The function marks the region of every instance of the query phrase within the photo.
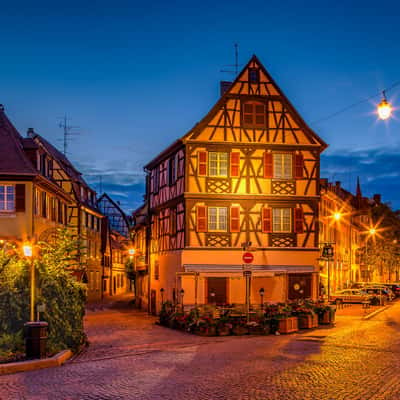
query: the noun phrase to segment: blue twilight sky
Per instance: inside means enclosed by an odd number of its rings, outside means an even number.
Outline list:
[[[400,85],[386,94],[399,109],[397,118],[387,123],[378,121],[373,112],[379,96],[333,118],[319,121],[346,106],[368,97],[400,80],[400,3],[396,1],[251,1],[124,1],[57,2],[51,1],[0,1],[0,102],[5,105],[7,114],[23,135],[30,126],[61,149],[62,130],[58,127],[59,117],[68,114],[71,125],[78,125],[80,134],[69,145],[69,156],[96,190],[100,191],[99,176],[102,176],[102,188],[129,210],[139,206],[143,193],[143,165],[166,146],[189,130],[212,106],[218,98],[220,80],[228,80],[232,78],[219,70],[234,61],[233,43],[239,43],[239,62],[245,64],[253,53],[257,55],[306,121],[330,146],[322,158],[322,176],[341,181],[346,188],[355,191],[356,176],[360,175],[364,196],[381,191],[384,200],[400,209]]]

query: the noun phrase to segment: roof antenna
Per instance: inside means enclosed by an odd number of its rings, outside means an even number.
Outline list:
[[[75,132],[72,130],[80,128],[78,127],[80,126],[72,126],[67,123],[69,119],[66,114],[61,119],[60,124],[59,122],[59,127],[63,129],[63,153],[66,157],[67,153],[68,142],[71,136],[75,135],[79,135],[79,132]]]
[[[235,52],[235,63],[230,65],[226,65],[223,67],[230,67],[228,68],[234,67],[234,71],[230,70],[220,70],[220,72],[227,73],[234,73],[235,75],[235,77],[238,73],[238,69],[239,65],[238,60],[238,44],[236,43],[234,44]]]

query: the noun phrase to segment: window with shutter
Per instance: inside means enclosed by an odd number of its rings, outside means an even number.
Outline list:
[[[272,178],[273,176],[273,157],[271,152],[265,152],[264,155],[264,178]]]
[[[240,152],[231,152],[230,155],[230,173],[231,177],[238,177],[240,174]]]
[[[41,199],[41,216],[45,218],[46,218],[48,213],[47,212],[47,193],[43,191],[41,194],[42,194]]]
[[[240,230],[240,206],[232,206],[230,212],[230,231],[233,232],[239,232]]]
[[[266,128],[266,108],[264,103],[251,101],[243,103],[242,108],[242,122],[245,127],[254,128]]]
[[[279,179],[292,179],[293,175],[292,162],[292,154],[288,153],[273,153],[273,177]]]
[[[197,206],[196,210],[197,216],[197,231],[200,232],[207,232],[207,207],[205,206]]]
[[[274,208],[273,211],[273,232],[291,232],[292,230],[291,219],[291,209],[289,208]]]
[[[262,232],[267,233],[273,232],[272,231],[272,224],[271,209],[266,207],[262,209]]]
[[[15,201],[16,203],[15,194],[15,189],[14,185],[0,185],[0,212],[11,212],[15,211]],[[25,203],[25,198],[24,200],[24,205]],[[24,186],[26,185],[21,185]]]
[[[15,206],[16,212],[25,212],[25,184],[16,184],[15,187]]]
[[[208,231],[222,232],[226,232],[227,230],[227,208],[225,207],[208,207]]]
[[[304,219],[303,212],[302,208],[295,208],[294,211],[294,224],[295,232],[298,233],[303,233],[304,231],[303,221]]]
[[[294,174],[297,179],[303,178],[303,169],[304,161],[303,154],[301,153],[299,154],[295,154],[295,169]]]
[[[228,153],[224,152],[209,152],[208,156],[209,156],[208,170],[209,176],[216,177],[227,177],[228,175]]]
[[[207,152],[205,151],[199,151],[198,154],[198,171],[197,171],[199,176],[206,176],[207,174]]]

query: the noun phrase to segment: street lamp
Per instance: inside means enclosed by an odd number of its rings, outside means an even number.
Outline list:
[[[182,312],[184,309],[184,303],[183,298],[184,300],[184,294],[185,292],[183,288],[180,290],[181,299],[182,307]]]
[[[134,248],[129,248],[128,251],[128,253],[131,260],[135,254],[135,252],[136,252]]]
[[[383,91],[382,94],[382,99],[377,108],[377,112],[379,117],[381,120],[385,120],[391,117],[392,111],[392,106],[387,100],[385,95],[385,91]]]
[[[265,292],[264,288],[261,288],[259,291],[261,302],[261,308],[263,311],[264,307],[264,304],[263,299]]]
[[[333,215],[333,219],[334,217],[335,221],[339,221],[340,220],[342,216],[340,212],[335,212]]]
[[[30,321],[34,322],[35,318],[35,272],[33,258],[33,246],[29,243],[25,243],[23,246],[23,253],[25,257],[30,260],[30,285],[31,283],[30,292]]]

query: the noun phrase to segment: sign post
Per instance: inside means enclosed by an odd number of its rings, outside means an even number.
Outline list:
[[[328,303],[330,300],[330,261],[333,260],[334,256],[334,250],[332,244],[333,243],[324,243],[323,249],[322,252],[322,258],[326,260],[327,262],[327,266],[328,284],[328,288],[327,292],[328,298]]]
[[[246,307],[247,323],[249,322],[250,304],[251,279],[252,275],[251,264],[254,260],[254,258],[253,254],[249,252],[245,252],[242,257],[243,263],[244,261],[243,268],[243,274],[245,279],[245,283],[246,293],[245,291],[246,299]]]

